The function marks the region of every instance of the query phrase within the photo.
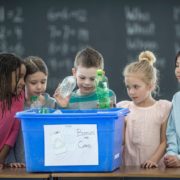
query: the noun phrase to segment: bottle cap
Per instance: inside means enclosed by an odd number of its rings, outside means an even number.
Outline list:
[[[96,72],[97,75],[103,75],[104,73],[105,72],[101,69],[98,69]]]
[[[39,96],[31,96],[30,99],[31,102],[37,101],[38,97]]]

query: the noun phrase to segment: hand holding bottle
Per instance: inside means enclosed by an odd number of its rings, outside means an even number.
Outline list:
[[[62,81],[63,82],[59,84],[54,94],[54,98],[55,98],[57,103],[62,107],[67,107],[69,102],[70,96],[76,86],[76,78],[73,76],[68,76]]]
[[[70,99],[70,95],[65,97],[64,99],[61,95],[60,95],[58,90],[56,88],[56,90],[53,96],[56,100],[57,103],[62,107],[67,107]]]

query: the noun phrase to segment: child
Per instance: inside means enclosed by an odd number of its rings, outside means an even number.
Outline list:
[[[40,101],[42,106],[54,108],[55,106],[55,99],[49,96],[49,94],[45,93],[47,85],[48,73],[48,69],[45,63],[40,57],[34,56],[30,56],[24,59],[27,71],[25,77],[25,94],[26,92],[25,99],[26,97],[25,105],[25,109],[29,108],[31,104],[31,96],[38,96],[38,100]]]
[[[167,168],[168,167],[180,167],[180,92],[177,92],[174,96],[172,101],[173,107],[171,111],[167,126],[167,132],[166,130],[167,140],[167,154],[165,155],[164,162]],[[180,51],[179,51],[176,56],[175,61],[175,75],[179,83],[180,81]]]
[[[164,154],[166,145],[166,137],[165,133],[166,127],[166,123],[171,106],[170,102],[166,100],[156,100],[152,97],[152,93],[155,91],[157,84],[157,69],[153,65],[156,59],[153,53],[149,51],[145,51],[139,54],[139,61],[130,64],[126,66],[123,73],[128,94],[132,101],[123,101],[118,103],[117,107],[129,108],[130,112],[125,119],[125,134],[124,157],[124,162],[125,166],[138,166],[140,165],[144,168],[150,168],[157,167],[160,160]]]
[[[73,75],[76,77],[78,89],[73,92],[70,97],[68,97],[64,99],[56,92],[58,91],[55,92],[54,97],[55,97],[57,102],[62,106],[60,107],[66,107],[70,109],[94,109],[98,107],[97,102],[97,97],[95,91],[95,81],[96,73],[97,69],[103,69],[104,67],[104,61],[102,55],[96,50],[92,48],[88,47],[84,49],[83,49],[77,53],[74,63],[74,67],[72,70]],[[111,103],[114,105],[116,102],[116,98],[115,94],[111,89],[109,95],[111,99]]]
[[[45,93],[47,84],[48,72],[47,66],[46,65],[44,61],[39,57],[34,56],[30,56],[24,59],[27,71],[25,77],[25,100],[24,109],[26,109],[30,108],[31,104],[31,96],[38,96],[38,99],[41,103],[42,107],[46,107],[53,108],[55,107],[55,99],[49,96],[49,94]],[[22,136],[22,132],[20,130],[16,144],[15,150],[16,160],[18,162],[25,162],[24,160],[24,156]]]
[[[24,77],[26,72],[26,68],[24,64],[20,58],[15,55],[7,53],[4,53],[0,54],[0,169],[2,169],[5,165],[5,161],[9,153],[11,148],[13,147],[17,137],[19,129],[20,123],[15,117],[16,112],[21,111],[23,110],[24,100],[24,93],[23,89],[25,84],[24,81]],[[11,163],[10,166],[13,167],[21,167],[23,166],[19,163]]]

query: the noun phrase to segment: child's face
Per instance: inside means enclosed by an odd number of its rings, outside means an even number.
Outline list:
[[[33,74],[27,76],[26,79],[25,84],[26,82],[25,88],[26,88],[25,90],[28,97],[35,96],[39,96],[46,91],[47,81],[47,75],[46,75],[42,72],[38,71],[40,72],[37,72]]]
[[[73,69],[73,75],[76,77],[77,81],[77,85],[79,89],[79,91],[81,95],[85,95],[89,94],[95,90],[95,80],[97,68],[93,67],[92,68],[88,68],[80,66],[79,66],[75,69]]]
[[[135,104],[139,106],[143,106],[149,101],[151,97],[151,93],[153,89],[152,86],[153,85],[148,85],[142,80],[143,76],[142,75],[138,75],[132,74],[125,77],[125,83],[127,90],[127,92],[129,96]]]
[[[16,69],[16,73],[15,71],[13,72],[12,73],[12,93],[18,95],[20,94],[22,90],[24,90],[25,83],[24,81],[24,77],[26,73],[26,68],[24,64],[22,64],[20,68],[20,72],[18,67],[17,71]]]
[[[178,57],[176,62],[175,75],[179,83],[180,81],[180,57]]]

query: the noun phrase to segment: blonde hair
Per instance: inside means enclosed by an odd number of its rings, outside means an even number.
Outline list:
[[[154,84],[155,86],[154,92],[155,94],[155,89],[159,88],[158,87],[158,71],[154,66],[155,61],[156,63],[156,58],[154,54],[150,51],[144,51],[139,54],[138,61],[136,62],[131,63],[126,66],[123,72],[123,75],[124,77],[129,75],[130,74],[142,74],[142,81],[148,85],[150,84]]]

